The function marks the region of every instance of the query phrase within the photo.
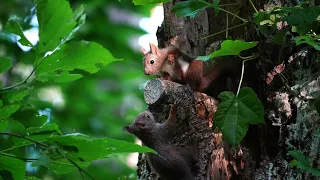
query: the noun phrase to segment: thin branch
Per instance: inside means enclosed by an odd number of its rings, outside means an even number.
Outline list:
[[[33,142],[38,145],[42,146],[46,148],[50,148],[50,146],[41,142],[37,141],[21,135],[17,134],[9,133],[1,132],[0,135],[6,135],[15,137],[28,140],[29,141]]]
[[[234,16],[235,17],[236,17],[242,21],[244,22],[248,22],[248,21],[231,12],[222,8],[219,7],[219,11],[220,10],[224,12]],[[211,7],[215,8],[215,6],[214,5],[203,0],[198,0],[201,2]]]
[[[228,32],[229,24],[228,17],[229,15],[227,13],[226,18],[226,31],[227,29],[226,34],[226,40],[228,37]]]
[[[203,39],[204,39],[212,37],[220,34],[233,29],[246,25],[248,23],[242,23],[242,24],[234,26],[224,30],[218,32],[207,36],[200,38]]]
[[[81,175],[81,171],[82,172],[92,179],[95,180],[97,180],[95,178],[88,173],[82,168],[72,160],[64,154],[58,149],[57,152],[59,154],[66,159],[75,166],[77,167],[77,168]]]
[[[248,22],[248,21],[233,13],[227,10],[220,8],[218,9],[220,10],[231,15],[232,15],[237,18],[246,23]]]
[[[258,11],[254,5],[252,1],[253,0],[249,0],[249,1],[256,13],[258,13]]]
[[[235,15],[236,14],[239,15],[237,14],[241,11],[239,10],[240,8],[236,11]],[[233,17],[231,21],[231,23],[233,23],[235,19],[235,17]]]
[[[230,3],[228,4],[224,4],[218,5],[221,7],[231,6],[240,5],[240,3]]]
[[[18,159],[24,161],[28,162],[32,162],[40,159],[26,158],[18,157],[13,155],[0,152],[0,157],[1,155],[6,156],[12,158]]]

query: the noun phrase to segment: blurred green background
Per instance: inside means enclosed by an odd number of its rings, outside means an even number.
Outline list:
[[[142,56],[139,51],[138,38],[148,33],[139,27],[140,19],[149,17],[154,6],[135,6],[131,0],[69,0],[74,9],[85,3],[87,17],[86,22],[78,32],[75,39],[80,40],[82,39],[99,43],[106,48],[117,58],[124,60],[112,63],[104,67],[96,74],[85,73],[85,77],[73,82],[65,84],[42,83],[33,81],[37,87],[24,101],[31,106],[35,106],[43,114],[48,115],[49,119],[43,119],[58,124],[63,134],[79,132],[94,137],[106,137],[134,142],[134,137],[122,131],[121,127],[131,123],[137,114],[146,108],[143,98],[143,85],[150,77],[143,75]],[[11,57],[14,61],[14,65],[10,72],[0,75],[3,87],[19,82],[24,79],[30,74],[35,56],[34,51],[23,51],[17,44],[15,39],[1,32],[0,37],[0,56]],[[34,22],[35,11],[32,0],[0,0],[0,31],[2,31],[9,18],[14,15],[24,20],[22,26],[25,33],[37,31],[37,26]],[[135,167],[128,165],[128,154],[121,154],[102,160],[93,162],[88,169],[89,173],[95,175],[101,179],[114,179],[130,177],[135,180]],[[28,165],[26,173],[35,175],[41,179],[81,179],[79,172],[75,171],[66,175],[58,176],[44,168],[34,168]],[[25,149],[26,155],[30,158],[38,153],[31,147]],[[27,119],[29,110],[27,106],[21,116]],[[17,128],[15,124],[11,121],[10,128]],[[35,123],[27,121],[23,123]]]

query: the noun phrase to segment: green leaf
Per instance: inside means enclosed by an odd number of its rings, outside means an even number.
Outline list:
[[[248,116],[247,118],[250,124],[254,124],[263,123],[264,121],[264,108],[262,104],[255,93],[251,88],[241,88],[238,96],[239,106],[239,115],[241,115],[244,117]]]
[[[11,177],[6,177],[10,179],[20,180],[24,179],[26,169],[25,164],[22,160],[17,159],[4,156],[0,154],[0,171],[7,171],[10,173]]]
[[[295,158],[297,161],[305,166],[310,167],[310,163],[308,158],[302,153],[298,151],[294,150],[290,150],[292,151],[288,151],[288,154]]]
[[[285,44],[285,39],[286,35],[289,30],[289,28],[285,28],[283,29],[282,29],[273,36],[272,39],[273,43],[278,44],[276,45],[284,46]]]
[[[0,74],[10,69],[12,65],[12,63],[11,59],[3,57],[0,57]]]
[[[48,116],[44,115],[40,115],[38,111],[39,110],[34,107],[31,107],[23,105],[12,117],[12,119],[16,120],[23,124],[26,127],[36,127],[41,126],[46,123],[47,119],[48,121]]]
[[[315,136],[320,137],[320,131],[319,129],[316,133],[315,131]]]
[[[240,143],[240,142],[246,134],[249,124],[255,124],[264,122],[264,110],[262,104],[255,94],[251,88],[242,88],[239,93],[238,98],[231,92],[223,92],[217,97],[220,99],[220,103],[214,117],[215,123],[215,127],[219,127],[221,130],[224,138],[232,145],[236,145]]]
[[[62,45],[59,50],[52,54],[46,57],[36,70],[36,75],[41,79],[41,75],[47,76],[49,71],[52,75],[52,71],[53,72],[57,73],[61,71],[71,71],[75,69],[80,69],[92,73],[98,72],[99,68],[95,65],[105,65],[114,61],[118,61],[119,59],[114,58],[112,54],[108,50],[103,48],[102,46],[93,42],[81,41],[79,42],[73,42],[66,44]]]
[[[153,4],[164,3],[169,1],[171,0],[133,0],[133,3],[136,5],[146,5]]]
[[[297,167],[304,171],[308,172],[316,176],[320,176],[320,170],[315,168],[310,167],[310,165],[306,165],[294,159],[294,160],[291,161],[290,164],[292,167],[298,166]],[[297,152],[293,152],[294,155]],[[290,152],[289,150],[288,154]],[[302,155],[304,156],[303,153]],[[307,160],[309,161],[308,158]],[[299,154],[298,156],[300,156]]]
[[[68,134],[70,135],[56,136],[51,137],[48,141],[52,143],[56,143],[75,158],[80,158],[86,161],[90,161],[105,158],[111,154],[117,153],[130,152],[153,152],[155,151],[145,146],[140,146],[136,144],[127,142],[126,141],[116,140],[105,138],[91,139],[87,137],[81,136],[76,136],[73,134]]]
[[[5,119],[9,117],[19,109],[20,105],[20,103],[16,103],[18,102],[14,103],[11,104],[7,105],[6,105],[0,108],[0,120],[1,120]]]
[[[320,51],[320,42],[317,40],[320,39],[320,36],[304,35],[303,36],[299,36],[295,37],[296,44],[299,45],[304,43],[308,44],[312,46],[317,50]]]
[[[27,146],[34,144],[36,143],[33,142],[25,139],[13,137],[12,140],[14,142],[15,146],[15,148]],[[48,132],[47,134],[43,134],[35,135],[25,136],[27,137],[38,142],[43,142],[48,141],[46,140],[54,134],[55,133],[52,133]]]
[[[11,33],[18,35],[20,37],[19,41],[22,45],[27,46],[32,46],[32,45],[29,41],[25,36],[21,27],[19,23],[19,21],[17,17],[13,16],[14,17],[11,17],[5,27],[5,29]]]
[[[35,140],[39,142],[47,141],[47,139],[55,134],[61,134],[60,130],[59,129],[57,124],[52,123],[50,124],[45,124],[39,127],[31,127],[26,129],[26,133],[29,135],[25,137],[27,137],[33,140]],[[16,147],[20,147],[30,145],[35,143],[33,142],[25,139],[13,137],[13,141]]]
[[[298,161],[296,161],[295,159],[290,162],[290,166],[293,167],[298,166]]]
[[[305,8],[296,7],[294,8],[282,18],[283,21],[287,21],[289,24],[293,26],[298,25],[304,25],[310,24],[314,21],[316,20],[320,13],[320,6],[312,6],[310,7],[303,7]]]
[[[83,11],[77,11],[75,15],[72,10],[68,1],[64,0],[36,0],[36,12],[39,24],[39,37],[40,39],[38,45],[38,53],[43,53],[48,51],[52,51],[61,43],[66,41],[66,39],[75,27],[76,27],[78,19],[74,19],[82,16],[78,13],[80,12],[83,13]],[[58,28],[52,28],[56,26]]]
[[[220,11],[220,7],[219,6],[220,0],[214,0],[213,2],[213,6],[215,14],[216,17],[218,15]]]
[[[218,50],[207,56],[200,56],[196,58],[199,60],[207,60],[212,59],[215,57],[221,56],[236,55],[240,55],[241,52],[248,49],[255,47],[258,43],[259,42],[246,42],[238,40],[224,40],[221,45],[221,49]]]
[[[5,129],[6,131],[6,129],[8,125],[8,120],[1,120],[0,123],[0,132],[3,132]]]
[[[24,134],[25,132],[25,128],[20,122],[13,120],[10,118],[8,120],[8,124],[6,129],[8,132],[20,134]]]
[[[50,162],[50,158],[47,154],[43,153],[42,152],[40,158],[32,163],[32,165],[33,167],[41,165],[47,167],[48,167]]]
[[[263,35],[268,36],[274,33],[277,29],[276,22],[279,20],[277,19],[271,18],[269,12],[263,11],[264,12],[259,12],[254,14],[254,20],[255,24],[257,24],[259,28],[259,30]]]
[[[46,74],[44,74],[38,77],[37,80],[42,82],[51,81],[58,83],[64,83],[74,81],[83,77],[81,74],[69,74],[69,72],[65,71],[64,71],[60,74],[55,74],[54,72],[50,72]]]
[[[15,89],[8,91],[7,91],[2,95],[2,99],[6,99],[9,102],[18,102],[22,100],[23,100],[23,98],[29,94],[33,89],[33,87],[28,87],[30,88],[25,88]]]
[[[82,27],[85,22],[86,18],[86,14],[84,14],[85,7],[86,6],[82,5],[80,7],[75,10],[74,15],[74,20],[77,20],[77,24],[76,26],[69,35],[64,42],[71,40],[75,35],[78,30]]]
[[[58,160],[50,160],[50,162],[48,166],[48,168],[56,173],[56,174],[60,175],[75,171],[76,169],[77,171],[77,167],[75,166],[66,159],[62,159]],[[89,166],[90,164],[90,162],[82,162],[78,161],[76,162],[81,168],[85,168]]]
[[[26,132],[30,134],[30,135],[39,134],[51,132],[56,132],[60,134],[62,134],[59,129],[58,125],[54,123],[49,123],[51,124],[45,124],[39,127],[31,127],[26,129]]]
[[[93,160],[102,159],[107,157],[112,154],[118,153],[129,152],[151,152],[155,153],[155,151],[147,147],[119,140],[115,140],[107,138],[90,139],[89,137],[76,133],[75,134],[71,134],[59,136],[54,136],[50,137],[48,141],[49,143],[58,145],[68,156],[71,159],[75,162],[81,167],[84,168],[88,167]],[[60,159],[53,160],[53,157],[50,161],[49,168],[58,174],[63,174],[71,172],[77,169],[75,166],[67,160],[60,156]]]
[[[190,1],[185,1],[177,3],[174,7],[173,5],[172,11],[176,13],[179,16],[185,17],[189,16],[189,17],[193,18],[201,11],[208,7],[210,7],[210,4],[204,1],[194,0],[188,0]],[[211,6],[213,6],[212,4]]]
[[[312,168],[310,168],[308,172],[309,172],[314,175],[319,177],[320,175],[320,169]]]
[[[34,176],[26,176],[24,180],[41,180],[41,179]]]

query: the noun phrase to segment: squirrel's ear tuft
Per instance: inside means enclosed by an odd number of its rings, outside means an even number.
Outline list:
[[[158,47],[155,45],[151,43],[150,44],[150,50],[152,54],[157,55],[158,53]]]
[[[143,53],[141,54],[145,56],[148,52],[146,49],[142,48],[141,47],[140,52]]]

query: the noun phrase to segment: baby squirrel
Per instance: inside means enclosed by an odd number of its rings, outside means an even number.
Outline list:
[[[207,66],[204,61],[196,60],[184,53],[178,48],[174,46],[170,46],[162,49],[159,49],[155,44],[150,44],[150,52],[142,48],[141,51],[144,56],[143,62],[144,64],[144,74],[149,75],[160,74],[160,78],[173,81],[179,83],[184,84],[188,84],[194,90],[199,92],[203,92],[209,95],[216,97],[220,92],[228,90],[235,92],[237,83],[235,82],[230,82],[230,80],[237,81],[240,76],[241,70],[241,61],[233,58],[232,56],[218,57],[215,58],[212,65]]]
[[[167,120],[163,124],[156,123],[154,117],[150,111],[145,111],[139,114],[131,125],[123,127],[125,130],[139,138],[143,143],[145,145],[155,150],[157,154],[150,153],[146,153],[146,158],[148,163],[151,167],[162,179],[169,180],[193,180],[192,167],[196,162],[194,154],[187,148],[180,147],[172,145],[168,142],[173,138],[171,136],[174,134],[176,126],[176,117],[177,105],[171,105],[170,113]]]

